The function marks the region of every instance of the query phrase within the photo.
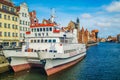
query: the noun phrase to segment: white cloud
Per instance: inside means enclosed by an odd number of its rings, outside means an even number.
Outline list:
[[[84,19],[90,19],[92,17],[89,13],[85,13],[80,16]]]
[[[99,22],[95,23],[95,26],[104,27],[110,27],[111,25],[111,23],[107,22]]]
[[[116,2],[112,2],[110,5],[106,6],[106,10],[109,12],[120,12],[120,1],[114,1]]]

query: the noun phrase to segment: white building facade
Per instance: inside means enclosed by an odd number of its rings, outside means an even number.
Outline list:
[[[21,3],[19,7],[16,7],[19,15],[19,20],[20,18],[19,22],[20,26],[20,40],[19,38],[20,41],[19,46],[23,45],[22,44],[22,42],[24,42],[25,35],[26,31],[30,31],[30,17],[28,7],[26,3],[22,3],[22,5]]]

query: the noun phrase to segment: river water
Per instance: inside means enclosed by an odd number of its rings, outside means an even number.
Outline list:
[[[23,71],[18,73],[14,73],[10,71],[2,74],[0,74],[0,80],[120,80],[120,44],[114,43],[98,43],[100,44],[96,46],[92,46],[88,48],[86,57],[80,62],[74,66],[68,69],[58,73],[49,77],[46,76],[41,74],[40,73],[39,69],[32,69],[27,71]]]

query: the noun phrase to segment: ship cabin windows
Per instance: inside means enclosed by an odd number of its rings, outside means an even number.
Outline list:
[[[49,50],[50,53],[57,53],[57,50]]]
[[[39,32],[39,28],[37,28],[37,32]]]
[[[38,36],[41,36],[41,33],[38,33]]]
[[[42,30],[42,28],[40,28],[40,33]]]
[[[64,53],[67,54],[65,53],[70,53],[76,51],[76,49],[73,49],[69,50],[65,50]]]
[[[46,33],[46,36],[48,36],[48,33]]]
[[[46,31],[48,31],[48,28],[46,28]]]
[[[50,27],[49,30],[52,31],[52,27]]]
[[[43,31],[45,31],[45,28],[43,28]]]
[[[40,41],[41,40],[37,40],[38,44]]]
[[[48,42],[51,43],[52,42],[50,38]]]
[[[34,43],[36,43],[36,40],[34,40]]]
[[[47,39],[45,39],[45,43],[47,43]]]
[[[36,28],[34,28],[34,32],[36,32]]]
[[[43,39],[41,39],[41,43],[43,43]]]
[[[34,39],[33,41],[33,39],[29,41],[32,43],[56,43],[58,41],[55,39]]]
[[[37,37],[37,33],[35,33],[35,37]]]
[[[53,42],[54,43],[57,41],[54,39]]]
[[[31,43],[33,43],[33,40],[31,40]]]

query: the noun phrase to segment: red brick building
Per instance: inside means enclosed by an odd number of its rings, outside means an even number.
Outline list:
[[[36,16],[36,11],[31,11],[33,12],[29,12],[30,16],[31,26],[38,24],[39,22]]]

